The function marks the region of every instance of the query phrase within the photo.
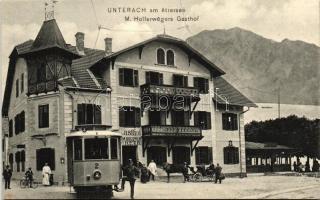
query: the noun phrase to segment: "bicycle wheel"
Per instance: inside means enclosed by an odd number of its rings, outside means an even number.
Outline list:
[[[20,187],[22,188],[26,188],[27,184],[27,181],[25,180],[20,180]]]
[[[193,177],[193,180],[196,182],[201,182],[203,178],[201,174],[200,173],[196,173]]]
[[[32,183],[32,188],[34,188],[34,189],[38,187],[38,183],[34,181]]]

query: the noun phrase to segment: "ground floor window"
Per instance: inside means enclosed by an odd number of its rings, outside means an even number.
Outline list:
[[[230,146],[224,147],[223,152],[224,150],[224,164],[238,164],[239,162],[239,148],[229,145]]]
[[[21,156],[20,152],[16,152],[15,154],[16,168],[17,166],[16,170],[17,168],[17,172],[20,172],[20,166]]]
[[[177,146],[173,148],[172,152],[173,154],[172,153],[173,159],[173,164],[183,164],[184,162],[188,162],[186,163],[190,164],[190,147],[178,146]]]
[[[13,170],[13,165],[14,157],[13,153],[10,153],[9,156],[9,161],[10,169]]]
[[[123,145],[122,148],[122,157],[123,161],[122,159],[123,166],[126,166],[128,164],[128,160],[130,159],[135,163],[136,163],[137,157],[137,146],[127,146]]]
[[[195,149],[195,153],[196,163],[198,165],[207,165],[211,163],[212,161],[212,147],[198,147]]]
[[[55,150],[52,148],[43,148],[41,149],[37,149],[36,152],[36,163],[37,169],[38,171],[42,170],[42,169],[46,162],[47,164],[48,162],[48,166],[52,169],[50,170],[55,170]]]
[[[147,163],[150,163],[151,160],[155,160],[153,161],[158,165],[163,165],[163,163],[167,162],[167,154],[166,147],[156,146],[152,146],[147,149]]]
[[[25,151],[24,150],[20,152],[21,156],[20,154],[21,164],[21,169],[23,173],[25,170]]]

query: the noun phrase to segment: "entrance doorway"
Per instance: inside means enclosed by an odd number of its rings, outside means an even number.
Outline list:
[[[136,163],[137,157],[137,146],[122,146],[122,160],[123,166],[126,166],[128,164],[128,160],[131,159],[132,159],[133,162]]]
[[[175,146],[172,151],[173,155],[172,154],[173,158],[173,164],[183,164],[184,162],[188,162],[186,163],[190,164],[190,147],[179,146]]]
[[[150,163],[151,160],[155,160],[154,161],[157,165],[161,165],[162,166],[167,160],[166,151],[166,147],[156,146],[152,146],[147,149],[147,163]]]
[[[55,150],[52,148],[41,148],[36,150],[36,158],[37,170],[40,171],[41,171],[46,162],[48,164],[51,169],[51,170],[55,170]]]

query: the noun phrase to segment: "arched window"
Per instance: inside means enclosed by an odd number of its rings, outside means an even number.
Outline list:
[[[157,51],[157,63],[160,64],[165,64],[165,53],[163,49],[159,48]]]
[[[168,50],[167,53],[167,65],[174,65],[174,52],[172,50]]]

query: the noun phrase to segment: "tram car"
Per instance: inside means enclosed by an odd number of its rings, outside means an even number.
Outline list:
[[[118,185],[121,178],[121,150],[120,152],[121,145],[121,134],[110,131],[102,130],[92,130],[88,131],[74,131],[67,135],[67,150],[68,158],[67,162],[68,170],[68,178],[69,182],[74,189],[76,193],[80,193],[100,190],[113,192],[112,191],[113,186]]]

